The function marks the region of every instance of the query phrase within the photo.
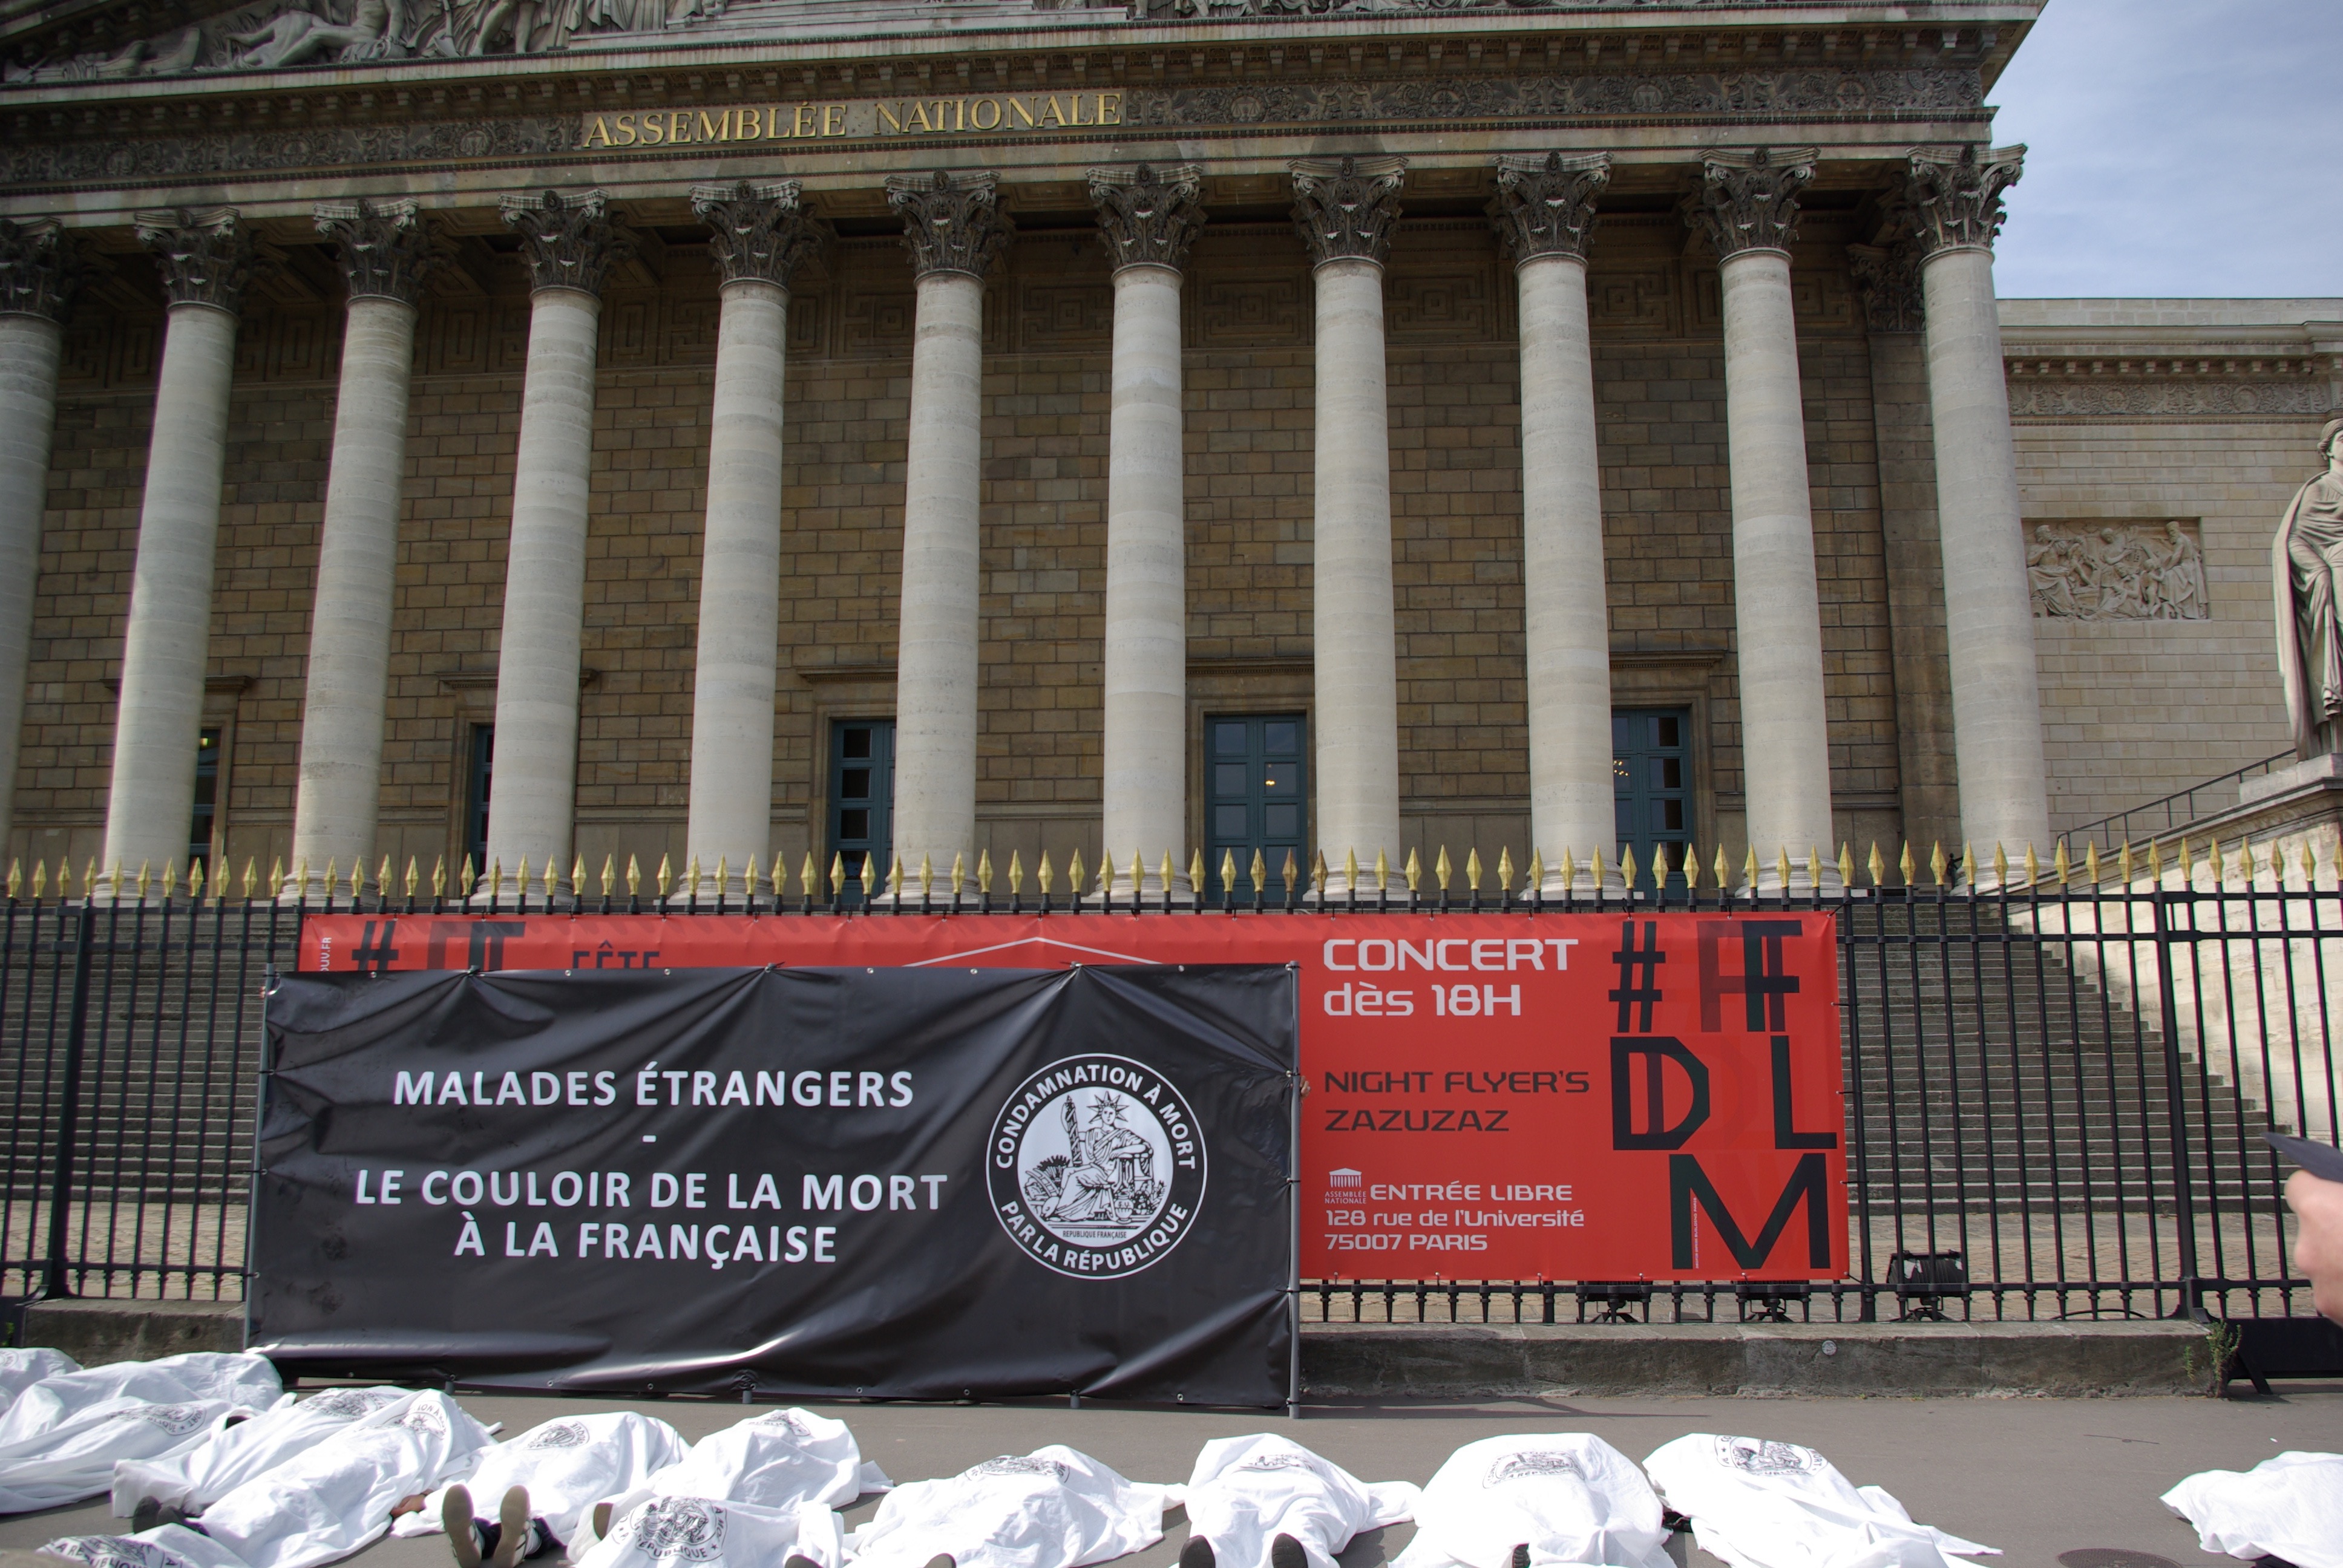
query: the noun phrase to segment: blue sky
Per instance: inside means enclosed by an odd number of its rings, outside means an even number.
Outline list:
[[[1993,92],[1996,142],[2029,145],[2025,177],[2008,196],[2009,221],[1997,246],[1997,290],[2005,297],[2343,297],[2343,0],[2053,0]]]

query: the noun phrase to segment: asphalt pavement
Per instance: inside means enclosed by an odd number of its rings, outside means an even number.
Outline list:
[[[2234,1560],[2200,1553],[2192,1530],[2158,1503],[2158,1494],[2186,1475],[2207,1469],[2246,1469],[2284,1450],[2343,1451],[2343,1387],[2286,1386],[2272,1399],[1514,1399],[1466,1403],[1353,1402],[1309,1407],[1300,1421],[1262,1413],[1031,1405],[810,1404],[850,1423],[866,1455],[899,1482],[952,1474],[986,1458],[1058,1442],[1089,1452],[1134,1480],[1184,1482],[1200,1444],[1211,1438],[1263,1430],[1291,1434],[1366,1481],[1427,1480],[1452,1449],[1471,1440],[1513,1432],[1591,1431],[1637,1461],[1666,1441],[1694,1431],[1783,1439],[1821,1449],[1855,1483],[1885,1485],[1921,1521],[2003,1549],[2002,1568],[2207,1568]],[[663,1417],[691,1441],[752,1412],[734,1404],[698,1401],[612,1402],[463,1393],[459,1401],[481,1421],[505,1422],[504,1437],[559,1414],[624,1406]],[[55,1535],[115,1531],[103,1503],[0,1520],[0,1548],[34,1548]],[[382,1541],[351,1561],[370,1568],[447,1568],[442,1537]],[[1342,1558],[1343,1568],[1373,1568],[1397,1555],[1413,1532],[1405,1524],[1361,1538]],[[1186,1525],[1175,1513],[1161,1543],[1124,1561],[1125,1568],[1163,1568],[1176,1560]],[[1685,1540],[1679,1553],[1689,1568],[1715,1563]],[[868,1518],[878,1501],[868,1497],[848,1513],[850,1524]]]

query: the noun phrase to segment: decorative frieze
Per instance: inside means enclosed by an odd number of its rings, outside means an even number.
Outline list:
[[[2203,620],[2210,617],[2202,552],[2193,520],[2033,524],[2027,538],[2027,572],[2036,618],[2079,620]]]
[[[758,280],[787,290],[798,267],[822,249],[829,237],[827,227],[801,202],[801,185],[796,180],[760,185],[706,186],[692,188],[692,210],[711,229],[710,254],[725,283]]]
[[[918,274],[955,271],[982,279],[1004,254],[1014,227],[997,206],[998,176],[987,171],[956,176],[942,170],[928,176],[892,176],[885,182],[889,205],[904,218],[904,239]]]
[[[1944,249],[1966,246],[1990,248],[2005,217],[2001,195],[2021,177],[2025,148],[2022,145],[1992,149],[1980,156],[1978,147],[1969,144],[1956,150],[1927,148],[1915,150],[1910,156],[1909,194],[1924,257]]]
[[[233,208],[141,212],[133,217],[138,239],[153,253],[170,304],[196,304],[236,313],[255,266],[253,240]]]
[[[549,189],[536,196],[507,196],[499,203],[505,222],[521,235],[523,258],[530,274],[532,290],[569,289],[599,296],[609,266],[633,254],[631,246],[618,237],[608,219],[607,196],[599,189],[568,197]]]
[[[40,219],[20,225],[0,219],[0,314],[32,315],[62,323],[83,276],[83,263],[78,248],[55,219]]]
[[[350,297],[385,297],[412,306],[419,302],[424,279],[446,259],[435,251],[427,224],[419,216],[418,204],[409,199],[373,205],[363,198],[349,204],[317,203],[313,210],[317,232],[335,241]]]
[[[1850,273],[1871,333],[1917,333],[1925,327],[1924,296],[1919,275],[1920,247],[1916,236],[1906,234],[1885,245],[1848,246]]]
[[[1292,212],[1293,223],[1315,266],[1341,259],[1363,259],[1381,264],[1387,256],[1391,231],[1401,214],[1397,197],[1406,166],[1404,159],[1390,156],[1331,160],[1294,160],[1289,164],[1296,197]]]
[[[1567,157],[1552,151],[1543,157],[1503,156],[1497,159],[1497,192],[1488,209],[1491,221],[1517,263],[1547,255],[1584,258],[1595,218],[1595,202],[1609,182],[1611,160],[1606,153]]]
[[[2051,380],[2013,377],[2008,387],[2011,417],[2034,419],[2199,417],[2207,417],[2316,418],[2331,411],[2331,393],[2325,380],[2227,380],[2216,377],[2149,381],[2086,377]]]
[[[1758,249],[1785,250],[1796,236],[1799,192],[1814,178],[1818,154],[1815,148],[1760,149],[1746,151],[1712,151],[1702,154],[1702,186],[1684,202],[1684,212],[1687,225],[1704,232],[1720,258]]]
[[[1089,189],[1104,240],[1116,267],[1150,265],[1179,269],[1184,265],[1189,247],[1207,217],[1200,204],[1201,170],[1191,165],[1160,170],[1142,164],[1135,168],[1094,168],[1088,172]]]

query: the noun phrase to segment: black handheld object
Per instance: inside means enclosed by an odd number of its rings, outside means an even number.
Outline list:
[[[2263,1135],[2270,1146],[2315,1176],[2332,1181],[2343,1182],[2343,1150],[2333,1145],[2275,1132],[2267,1132]]]

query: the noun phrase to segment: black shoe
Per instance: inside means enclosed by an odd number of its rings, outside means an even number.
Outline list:
[[[801,1554],[792,1553],[785,1561],[784,1568],[820,1568],[814,1561]]]
[[[1300,1542],[1290,1534],[1279,1533],[1272,1540],[1270,1554],[1272,1568],[1308,1568],[1308,1559]]]
[[[158,1499],[149,1496],[140,1498],[136,1504],[131,1517],[134,1532],[142,1533],[158,1527],[161,1523],[162,1504]]]
[[[1512,1568],[1529,1568],[1531,1558],[1530,1549],[1525,1543],[1516,1543],[1513,1550],[1511,1561]]]
[[[1182,1545],[1179,1558],[1179,1568],[1216,1568],[1216,1560],[1213,1548],[1207,1538],[1192,1535]]]
[[[479,1540],[475,1532],[472,1499],[465,1485],[449,1486],[443,1499],[441,1513],[442,1523],[457,1568],[481,1568],[482,1557]]]

